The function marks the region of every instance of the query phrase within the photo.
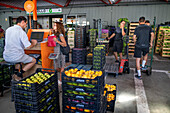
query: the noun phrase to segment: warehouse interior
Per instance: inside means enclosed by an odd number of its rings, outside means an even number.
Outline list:
[[[0,47],[0,113],[84,113],[170,113],[170,42],[170,0],[0,0]],[[36,64],[30,69],[24,73],[24,77],[19,81],[13,81],[12,76],[14,73],[16,63],[12,63],[5,61],[3,54],[6,42],[6,30],[17,24],[17,18],[20,16],[24,16],[27,20],[27,26],[24,30],[30,42],[31,40],[33,33],[43,33],[41,42],[37,40],[37,44],[32,49],[24,49],[25,53],[26,54],[36,59]],[[136,47],[133,38],[136,32],[136,28],[140,26],[139,17],[145,17],[145,20],[149,20],[152,31],[154,33],[153,46],[149,48],[148,58],[146,64],[147,70],[141,71],[142,79],[137,79],[136,76],[138,72],[136,65],[136,59],[134,56]],[[61,78],[55,63],[58,57],[54,57],[56,48],[53,46],[49,47],[48,40],[52,33],[50,30],[54,28],[55,22],[59,22],[63,24],[65,31],[65,39],[69,47],[69,53],[64,57],[65,66]],[[114,41],[109,39],[121,25],[122,20],[126,23],[124,27],[126,34],[122,37],[123,43],[122,52],[123,58],[118,62],[116,62],[113,45]],[[33,2],[33,10],[28,12],[25,5],[28,1],[32,4]],[[40,82],[37,78],[37,82],[30,77],[33,76],[36,78],[36,74],[44,81]],[[22,64],[21,70],[26,65]],[[26,80],[31,79],[31,84]],[[79,76],[82,72],[85,76]],[[60,80],[62,84],[57,83]],[[120,53],[117,57],[120,58]],[[36,36],[41,36],[37,34]]]

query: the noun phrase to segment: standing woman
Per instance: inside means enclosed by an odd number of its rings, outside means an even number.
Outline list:
[[[56,61],[56,69],[59,73],[60,71],[60,80],[58,81],[60,85],[61,83],[62,85],[61,78],[61,72],[65,71],[64,70],[65,64],[65,54],[64,56],[60,49],[60,46],[65,47],[67,46],[65,39],[65,32],[63,24],[59,22],[55,22],[53,27],[54,33],[54,35],[57,37],[52,39],[56,42],[56,47],[54,49],[55,53],[59,54],[59,56],[57,60]]]

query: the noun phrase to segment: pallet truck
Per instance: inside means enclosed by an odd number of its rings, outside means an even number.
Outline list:
[[[126,43],[126,47],[125,45],[126,51],[126,58],[121,60],[120,64],[117,62],[113,63],[112,61],[106,62],[103,69],[104,69],[106,73],[114,74],[116,76],[123,74],[121,73],[125,73],[129,74],[130,73],[129,62],[129,57],[128,59],[129,55],[128,57],[129,42],[129,37],[127,34],[124,39]]]
[[[126,51],[126,59],[122,59],[120,63],[119,70],[119,74],[125,73],[129,74],[130,73],[129,62],[129,57],[128,59],[129,55],[128,57],[129,43],[129,36],[125,36],[126,48],[125,46],[126,50],[125,53]]]

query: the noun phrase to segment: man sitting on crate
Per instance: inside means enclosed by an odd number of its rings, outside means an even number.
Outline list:
[[[141,55],[143,54],[144,57],[143,58],[144,60],[142,62],[142,71],[144,67],[145,69],[145,65],[148,55],[149,51],[149,47],[152,47],[153,40],[154,38],[154,34],[151,27],[147,25],[145,25],[145,17],[140,17],[139,20],[139,24],[140,24],[135,30],[133,38],[135,45],[134,57],[136,58],[137,75],[135,75],[136,78],[141,79],[140,63]],[[137,36],[137,41],[136,39]]]
[[[25,54],[24,49],[27,48],[29,48],[28,49],[33,47],[37,44],[37,40],[31,40],[31,44],[29,41],[26,32],[24,30],[27,26],[27,19],[25,17],[21,16],[17,18],[17,25],[10,27],[6,30],[5,39],[5,46],[3,54],[3,58],[4,58],[6,62],[17,63],[22,63],[26,64],[23,69],[19,71],[19,64],[16,64],[15,69],[15,74],[12,76],[14,80],[20,80],[22,76],[23,73],[28,70],[36,63],[36,59]]]

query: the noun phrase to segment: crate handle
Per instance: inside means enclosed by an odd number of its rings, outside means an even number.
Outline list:
[[[84,99],[84,97],[82,96],[76,96],[76,98],[79,98]]]
[[[82,88],[77,88],[74,90],[79,91],[83,91],[84,93],[84,89]]]
[[[46,101],[47,104],[51,99],[51,97],[49,97]]]
[[[46,109],[48,110],[53,106],[51,105]]]
[[[48,89],[46,92],[47,95],[51,90],[52,89]]]
[[[83,107],[84,109],[84,105],[80,104],[77,104],[76,107]]]
[[[47,80],[45,83],[46,86],[50,81],[51,80]]]
[[[77,78],[76,82],[83,82],[84,84],[85,80],[79,79],[78,79]]]

